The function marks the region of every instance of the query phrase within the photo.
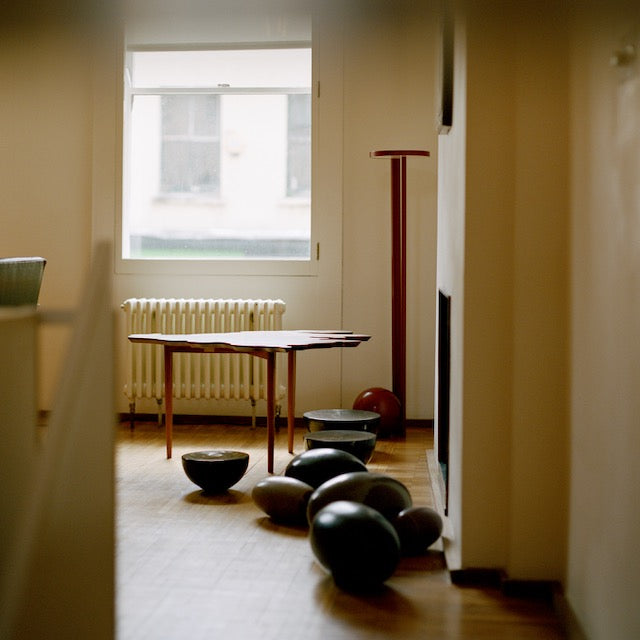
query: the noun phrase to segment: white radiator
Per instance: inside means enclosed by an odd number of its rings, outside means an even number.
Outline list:
[[[124,310],[126,335],[134,333],[208,333],[259,330],[281,330],[286,304],[281,300],[243,299],[192,299],[130,298],[120,306]],[[196,354],[176,353],[174,357],[173,380],[173,397],[188,399],[220,399],[250,400],[252,407],[252,423],[255,424],[255,401],[267,398],[267,368],[265,360],[242,354]],[[164,367],[162,346],[134,344],[126,340],[126,380],[123,391],[129,400],[132,429],[136,399],[157,399],[160,422],[162,399],[164,395]],[[286,389],[277,374],[276,397],[279,402],[284,396]]]

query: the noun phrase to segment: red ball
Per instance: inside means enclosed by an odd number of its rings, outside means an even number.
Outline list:
[[[402,431],[401,418],[401,403],[397,396],[390,391],[380,387],[374,387],[362,391],[356,398],[353,405],[353,409],[372,411],[378,413],[381,417],[378,437],[383,437]]]

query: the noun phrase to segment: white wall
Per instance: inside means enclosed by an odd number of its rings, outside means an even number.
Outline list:
[[[116,260],[113,303],[119,318],[117,385],[121,389],[124,382],[124,353],[126,337],[120,303],[128,297],[200,297],[281,298],[286,301],[285,328],[335,327],[341,324],[341,210],[342,178],[341,168],[342,146],[341,130],[333,125],[342,118],[342,68],[334,61],[341,59],[341,33],[333,35],[325,24],[319,24],[313,40],[318,40],[317,72],[322,80],[326,94],[318,116],[323,142],[317,156],[314,177],[328,187],[316,193],[314,206],[322,216],[322,223],[314,238],[321,243],[323,259],[309,269],[307,274],[274,276],[272,271],[239,270],[188,264],[174,270],[172,263],[134,270]],[[142,3],[134,3],[127,14],[126,33],[128,42],[140,44],[150,43],[282,40],[301,41],[310,38],[310,4],[286,2],[256,5],[252,2],[223,2],[203,6],[196,3],[175,5],[167,3],[166,10],[152,11]],[[113,126],[120,116],[118,90],[121,83],[119,56],[123,42],[114,42],[100,77],[109,80],[96,86],[96,111],[94,183],[98,185],[93,230],[94,238],[115,238],[118,223],[120,167],[119,128]],[[322,353],[303,354],[298,360],[297,412],[313,406],[340,406],[340,354],[339,350],[327,350]],[[250,415],[249,403],[177,401],[176,412]],[[140,411],[156,411],[155,401],[141,401],[136,408]],[[128,410],[123,393],[118,399],[121,412]],[[291,21],[282,12],[292,5],[295,9]],[[325,380],[323,387],[303,381]]]
[[[466,22],[460,17],[455,21],[454,38],[454,52],[453,109],[452,126],[448,134],[438,137],[438,215],[437,238],[437,286],[446,295],[451,297],[450,338],[450,423],[449,444],[452,462],[460,460],[459,456],[462,451],[463,398],[464,312],[464,274],[465,224],[466,97]],[[449,467],[448,480],[448,516],[455,532],[460,532],[462,525],[462,490],[460,464]],[[462,545],[454,543],[447,547],[447,560],[452,568],[461,567]],[[435,413],[437,425],[439,409],[436,403]],[[436,446],[439,447],[438,433],[436,428]]]

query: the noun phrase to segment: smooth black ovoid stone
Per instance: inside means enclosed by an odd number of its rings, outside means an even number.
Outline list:
[[[270,517],[274,522],[298,526],[307,526],[306,513],[308,501],[314,489],[309,485],[295,478],[282,476],[269,476],[258,482],[252,490],[252,497],[256,505]]]
[[[185,473],[192,482],[202,488],[204,492],[212,494],[224,492],[240,480],[248,468],[249,454],[244,452],[224,450],[208,450],[182,454],[182,463]]]
[[[315,489],[331,478],[344,473],[358,471],[367,471],[366,465],[358,458],[347,452],[332,448],[311,449],[297,455],[290,461],[285,470],[284,475],[288,477],[293,477],[311,486]]]
[[[401,511],[412,506],[412,501],[409,491],[402,483],[388,475],[377,473],[360,471],[343,474],[329,480],[315,490],[309,500],[307,511],[307,517],[310,524],[320,509],[332,502],[344,500],[362,503],[378,511],[391,523]]]
[[[336,585],[345,590],[358,592],[374,590],[379,587],[394,573],[400,558],[400,543],[395,529],[378,511],[360,503],[348,501],[336,501],[319,510],[310,528],[310,542],[313,553],[321,564],[330,571]]]
[[[424,554],[430,546],[439,539],[442,533],[443,523],[441,516],[434,509],[427,507],[411,507],[400,512],[392,523],[398,534],[401,546],[401,552],[403,556],[414,556]]]

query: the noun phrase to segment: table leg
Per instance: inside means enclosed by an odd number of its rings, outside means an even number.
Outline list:
[[[295,416],[295,402],[296,362],[296,352],[291,349],[288,353],[287,384],[287,403],[288,401],[287,416],[288,449],[289,453],[294,453],[294,438]]]
[[[164,367],[165,389],[165,422],[166,444],[166,456],[169,460],[172,456],[172,438],[173,416],[173,383],[172,379],[173,371],[173,351],[170,347],[165,345],[164,352]]]
[[[274,457],[275,427],[275,370],[276,356],[275,352],[267,352],[267,425],[268,447],[268,454],[267,467],[268,473],[273,473]]]

